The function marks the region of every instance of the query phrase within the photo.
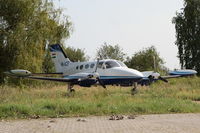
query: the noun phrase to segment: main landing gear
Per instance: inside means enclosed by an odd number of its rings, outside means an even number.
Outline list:
[[[67,90],[68,94],[70,94],[76,91],[75,90],[74,87],[73,89],[74,84],[68,84]],[[137,84],[135,81],[133,84],[133,88],[131,90],[131,94],[134,95],[138,93]]]
[[[71,84],[68,84],[67,90],[69,94],[70,93],[75,92],[75,89],[72,87],[75,85]]]
[[[131,94],[134,95],[138,92],[137,86],[137,82],[134,82],[133,85],[133,89],[131,90]]]

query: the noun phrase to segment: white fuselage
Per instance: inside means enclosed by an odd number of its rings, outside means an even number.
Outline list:
[[[89,76],[92,77],[97,77],[97,78],[102,80],[105,84],[130,84],[138,81],[144,77],[142,73],[136,70],[128,68],[125,64],[119,61],[110,59],[103,60],[96,62],[98,61],[90,62],[71,62],[70,60],[65,54],[60,46],[61,45],[56,44],[50,46],[50,50],[53,63],[54,61],[56,72],[59,73],[63,73],[64,78],[73,80],[74,78],[74,82],[78,80],[78,81],[82,81]],[[95,66],[98,65],[97,67]]]
[[[109,59],[105,60],[101,60],[98,65],[97,70],[98,73],[101,78],[106,78],[110,77],[115,78],[130,78],[139,77],[143,77],[143,74],[140,72],[134,69],[131,69],[125,66],[123,63],[116,60],[112,60]],[[80,76],[80,77],[84,76],[84,73],[93,73],[95,70],[97,62],[72,62],[67,65],[69,66],[63,67],[63,75],[64,77],[73,76]]]

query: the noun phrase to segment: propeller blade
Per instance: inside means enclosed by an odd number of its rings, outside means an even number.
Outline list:
[[[94,73],[98,72],[97,71],[98,66],[99,62],[99,58],[98,57],[97,61]]]
[[[167,82],[169,81],[164,78],[160,76],[159,76],[158,80],[159,79],[167,83],[169,83]]]
[[[153,82],[155,80],[153,76],[151,75],[149,77],[148,75],[148,79],[151,81],[149,82]]]
[[[93,73],[88,75],[85,77],[78,79],[78,81],[82,81],[94,78],[96,78],[96,79],[103,88],[107,88],[106,87],[103,82],[104,81],[101,81],[99,77],[99,73],[97,73],[98,66],[99,62],[99,58],[98,57],[95,69]]]
[[[102,87],[105,88],[106,88],[106,87],[103,82],[103,80],[102,82],[98,76],[97,79],[97,80]]]

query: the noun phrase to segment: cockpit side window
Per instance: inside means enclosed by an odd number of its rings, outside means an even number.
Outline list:
[[[115,67],[120,67],[120,66],[117,62],[113,61],[107,61],[105,64],[105,65],[107,69]]]
[[[102,68],[102,66],[104,62],[99,62],[98,66],[96,67],[101,68]]]

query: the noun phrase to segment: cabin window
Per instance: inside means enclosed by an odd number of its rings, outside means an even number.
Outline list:
[[[90,67],[90,68],[94,68],[95,64],[91,64]]]
[[[117,62],[113,61],[107,61],[105,64],[105,65],[107,69],[110,68],[116,67],[120,67],[120,66]]]
[[[76,66],[77,71],[79,67],[80,66]]]
[[[85,69],[88,69],[89,68],[89,64],[87,64],[86,66],[85,64]]]
[[[81,65],[80,67],[81,71],[83,69],[83,65]]]

